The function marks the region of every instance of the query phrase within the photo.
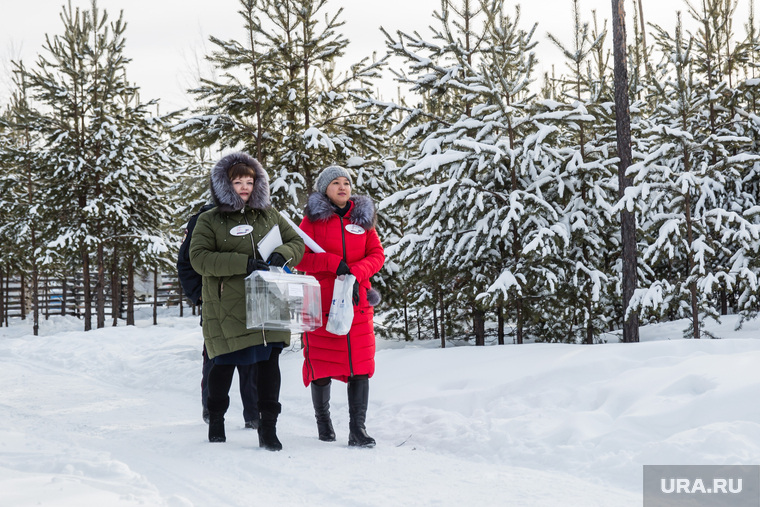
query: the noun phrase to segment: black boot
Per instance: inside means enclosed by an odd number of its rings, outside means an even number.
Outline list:
[[[331,442],[336,440],[336,436],[332,424],[329,411],[330,405],[329,403],[330,399],[331,381],[328,381],[326,385],[319,385],[311,382],[311,392],[312,398],[318,430],[319,440],[327,442]]]
[[[350,421],[349,422],[349,437],[348,446],[370,447],[374,447],[376,443],[374,439],[367,434],[365,426],[366,413],[368,405],[369,388],[368,377],[363,376],[349,378],[347,389]]]
[[[276,426],[278,415],[281,410],[280,404],[276,402],[263,402],[259,401],[259,406],[261,410],[260,419],[260,424],[257,430],[258,432],[259,443],[260,447],[264,448],[271,451],[278,451],[282,450],[282,445],[276,434]]]
[[[224,423],[224,416],[229,405],[229,398],[228,396],[220,400],[210,397],[208,401],[209,415],[209,419],[208,438],[210,442],[226,442],[225,428]]]

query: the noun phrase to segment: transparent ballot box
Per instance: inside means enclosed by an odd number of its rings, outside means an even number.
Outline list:
[[[322,326],[321,290],[318,281],[312,276],[290,274],[279,268],[271,268],[270,271],[255,271],[245,279],[247,324],[248,329],[258,328],[268,330],[289,330],[293,332],[311,331]]]

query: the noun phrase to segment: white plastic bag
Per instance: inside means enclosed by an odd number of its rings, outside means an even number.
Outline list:
[[[346,335],[350,330],[353,321],[354,311],[352,302],[353,286],[356,281],[355,276],[349,274],[337,277],[335,281],[333,295],[332,299],[326,327],[326,331],[338,335]]]

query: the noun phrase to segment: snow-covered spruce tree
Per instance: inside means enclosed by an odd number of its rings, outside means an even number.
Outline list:
[[[569,239],[567,246],[551,262],[559,279],[555,293],[548,293],[543,301],[544,315],[535,325],[536,333],[543,340],[594,343],[601,333],[608,331],[623,320],[616,313],[614,301],[621,298],[615,292],[619,278],[615,260],[620,258],[619,217],[612,211],[617,200],[617,176],[614,156],[615,148],[612,84],[607,55],[603,45],[607,31],[599,29],[595,18],[593,27],[581,20],[578,0],[573,3],[574,37],[569,47],[549,33],[549,38],[563,52],[566,62],[566,72],[558,81],[555,91],[558,102],[548,98],[538,102],[534,121],[560,130],[555,146],[557,158],[562,161],[562,168],[558,176],[558,186],[552,200]]]
[[[109,274],[114,305],[112,316],[114,326],[119,316],[120,279],[127,276],[127,325],[134,325],[134,278],[139,271],[173,272],[175,268],[177,247],[181,239],[180,231],[172,227],[178,209],[185,200],[185,188],[175,190],[174,184],[190,165],[192,158],[184,149],[172,144],[169,129],[176,120],[176,113],[155,116],[149,111],[155,103],[140,103],[135,88],[126,88],[113,106],[118,109],[119,122],[102,124],[101,129],[110,129],[117,135],[105,139],[104,156],[101,164],[105,170],[103,200],[106,227],[103,242],[108,256]]]
[[[642,208],[642,226],[647,242],[642,258],[654,275],[647,289],[640,290],[635,298],[637,307],[657,316],[667,315],[672,318],[690,317],[691,325],[684,335],[698,339],[703,332],[705,315],[717,318],[719,313],[715,294],[723,287],[730,291],[736,281],[728,261],[733,255],[726,240],[747,225],[741,214],[729,209],[737,205],[734,188],[757,157],[746,153],[750,138],[738,134],[724,98],[733,95],[726,79],[720,74],[721,58],[715,51],[717,41],[703,25],[697,35],[684,36],[680,15],[674,36],[655,26],[655,38],[663,56],[663,65],[670,67],[665,81],[659,85],[660,91],[647,135],[653,148],[644,161],[632,168],[635,175],[635,186],[627,199],[639,198]]]
[[[19,218],[16,214],[17,195],[21,190],[19,186],[21,178],[17,173],[17,168],[12,163],[12,153],[18,142],[16,135],[11,127],[12,121],[11,107],[7,105],[0,112],[0,283],[4,283],[6,278],[11,271],[15,271],[20,263],[20,249],[16,246],[13,228],[13,222]],[[4,293],[0,290],[0,326],[4,325],[5,307]]]
[[[514,324],[514,340],[521,344],[525,331],[540,312],[540,297],[554,290],[556,275],[545,261],[556,257],[566,240],[565,230],[545,193],[555,192],[559,165],[557,156],[549,147],[558,129],[538,126],[530,116],[529,106],[532,96],[529,90],[534,63],[532,38],[535,27],[527,31],[519,28],[519,8],[513,18],[505,14],[504,2],[441,2],[441,12],[433,13],[441,27],[433,32],[433,41],[399,32],[396,39],[387,34],[389,50],[406,62],[407,71],[397,70],[397,78],[423,94],[424,102],[418,107],[405,107],[406,115],[398,130],[406,135],[410,158],[405,167],[408,186],[393,198],[406,200],[409,222],[403,238],[393,250],[406,265],[425,271],[438,307],[459,320],[456,311],[471,313],[476,344],[484,344],[485,311],[493,311],[503,326],[502,314]]]
[[[410,309],[418,328],[432,328],[434,339],[439,339],[444,348],[447,334],[452,334],[454,324],[463,320],[459,315],[461,310],[455,285],[457,270],[451,267],[444,254],[458,227],[453,218],[448,216],[450,208],[461,207],[461,203],[450,202],[446,207],[446,194],[441,195],[441,185],[449,179],[446,171],[429,158],[427,167],[417,167],[424,157],[424,145],[428,136],[435,137],[441,129],[448,127],[463,115],[468,106],[461,101],[461,81],[465,72],[454,53],[460,52],[459,58],[472,59],[474,54],[464,55],[469,45],[473,46],[482,35],[474,32],[482,29],[482,20],[475,29],[475,22],[478,12],[467,1],[462,7],[458,26],[450,18],[452,6],[449,2],[442,2],[441,13],[433,13],[443,28],[433,33],[436,43],[425,42],[417,34],[411,35],[397,32],[398,40],[385,31],[389,53],[401,58],[409,70],[408,74],[403,68],[393,71],[398,81],[420,96],[421,104],[408,105],[400,99],[396,104],[380,103],[381,111],[388,116],[398,116],[400,111],[403,117],[390,133],[403,136],[402,144],[406,152],[406,160],[397,177],[402,190],[381,203],[381,209],[406,209],[406,216],[402,223],[402,239],[386,248],[388,259],[402,267],[398,270],[407,278],[409,290],[403,293],[405,325],[404,334],[408,337]],[[446,47],[452,29],[464,39],[454,47]],[[435,139],[430,139],[431,155],[440,155],[448,147],[434,148]],[[433,320],[420,327],[420,320],[423,315]],[[435,68],[435,72],[428,74],[430,68]],[[454,75],[457,79],[449,80]]]
[[[729,249],[732,254],[728,262],[731,267],[730,273],[735,277],[732,302],[733,309],[741,315],[740,327],[745,319],[756,318],[760,309],[760,164],[755,162],[743,173],[740,181],[734,181],[730,187],[732,196],[726,219],[737,223],[732,227],[734,234],[725,238],[726,243],[731,243]],[[731,104],[733,121],[738,134],[751,138],[751,142],[744,152],[753,154],[760,153],[760,82],[758,68],[760,64],[760,36],[755,25],[754,4],[750,4],[750,15],[745,26],[746,34],[744,41],[734,50],[736,66],[744,70],[742,77],[738,78],[736,90],[732,91]],[[725,298],[721,298],[721,313],[725,313],[726,307]]]
[[[104,308],[108,266],[122,259],[131,270],[138,261],[128,254],[132,251],[148,252],[149,256],[166,249],[165,242],[156,226],[161,220],[170,221],[163,206],[157,199],[167,182],[159,169],[167,165],[158,148],[165,138],[158,136],[144,106],[138,103],[135,88],[126,80],[126,66],[129,60],[124,56],[124,33],[126,26],[121,16],[114,22],[109,22],[107,12],[99,10],[94,0],[89,10],[80,11],[69,6],[62,10],[63,34],[46,37],[44,49],[48,55],[39,57],[37,67],[25,73],[31,93],[39,105],[40,114],[36,121],[45,140],[44,157],[50,191],[47,202],[55,216],[56,234],[46,246],[45,254],[48,259],[60,259],[72,272],[83,272],[84,312],[84,330],[91,329],[93,299],[91,273],[94,263],[97,327],[105,326]]]
[[[200,85],[188,91],[195,96],[197,107],[192,115],[173,128],[178,137],[194,149],[201,149],[215,146],[221,149],[234,148],[244,149],[263,162],[269,161],[271,151],[281,140],[281,133],[277,126],[277,115],[287,100],[287,92],[281,88],[288,84],[279,68],[278,50],[265,45],[270,27],[262,27],[260,18],[271,6],[264,0],[241,0],[239,13],[244,21],[244,42],[226,40],[211,36],[210,41],[215,48],[206,57],[214,69],[214,77],[199,77]]]
[[[748,43],[741,41],[736,42],[733,26],[737,5],[737,1],[715,0],[705,0],[699,9],[690,6],[689,12],[700,28],[695,34],[696,68],[700,74],[706,76],[706,81],[711,91],[709,102],[708,131],[711,137],[721,136],[720,144],[726,149],[722,156],[736,156],[747,150],[744,123],[738,113],[741,106],[741,94],[736,88],[740,66],[750,59]],[[729,213],[747,209],[753,205],[746,201],[746,195],[741,185],[733,184],[733,178],[728,178],[726,186],[724,200],[719,206]],[[721,280],[717,295],[719,302],[719,311],[723,316],[728,312],[729,300],[734,300],[733,288],[735,281],[729,273],[729,280]],[[716,257],[716,270],[726,269],[727,264],[732,255],[731,248],[723,245],[726,239],[724,231],[713,232],[722,248]],[[733,167],[734,176],[738,175],[742,182],[748,167],[748,160],[744,160]],[[720,150],[710,146],[709,164],[719,164]],[[745,138],[726,147],[724,139]],[[740,224],[731,219],[734,228]]]
[[[49,209],[44,199],[40,201],[40,194],[45,194],[47,175],[40,154],[39,137],[34,129],[35,114],[30,110],[23,64],[17,63],[13,78],[14,91],[2,122],[0,138],[0,166],[2,170],[0,177],[0,207],[2,215],[0,219],[0,241],[4,246],[2,255],[6,270],[12,267],[12,271],[21,274],[30,297],[33,322],[33,335],[38,335],[40,314],[39,303],[39,287],[43,263],[40,257],[41,247],[51,235]]]
[[[382,168],[383,135],[358,108],[371,94],[371,82],[378,77],[382,62],[360,62],[342,76],[335,71],[349,41],[339,32],[341,9],[334,14],[326,13],[326,0],[299,0],[271,1],[241,0],[241,14],[244,19],[245,39],[244,43],[211,38],[216,50],[207,58],[223,73],[218,80],[203,79],[201,86],[193,90],[201,103],[194,116],[184,121],[174,129],[185,140],[197,146],[209,146],[217,142],[220,146],[247,150],[259,158],[270,173],[273,204],[295,217],[300,217],[305,199],[319,171],[330,164],[348,165],[350,159]]]

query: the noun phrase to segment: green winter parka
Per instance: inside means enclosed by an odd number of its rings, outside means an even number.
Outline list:
[[[264,170],[256,160],[243,153],[236,153],[223,158],[212,170],[211,194],[218,206],[200,215],[190,241],[190,259],[193,269],[202,275],[202,321],[204,341],[209,358],[257,345],[279,342],[290,345],[290,331],[266,331],[246,328],[245,280],[249,258],[262,259],[256,247],[258,243],[275,225],[279,226],[283,244],[273,250],[286,258],[288,266],[294,266],[300,262],[304,252],[304,242],[291,226],[270,204],[268,179]],[[254,168],[256,173],[253,192],[246,203],[235,193],[226,175],[227,169],[240,161],[240,157],[248,157],[241,161]],[[246,235],[235,235],[235,227],[251,225],[254,229]]]

